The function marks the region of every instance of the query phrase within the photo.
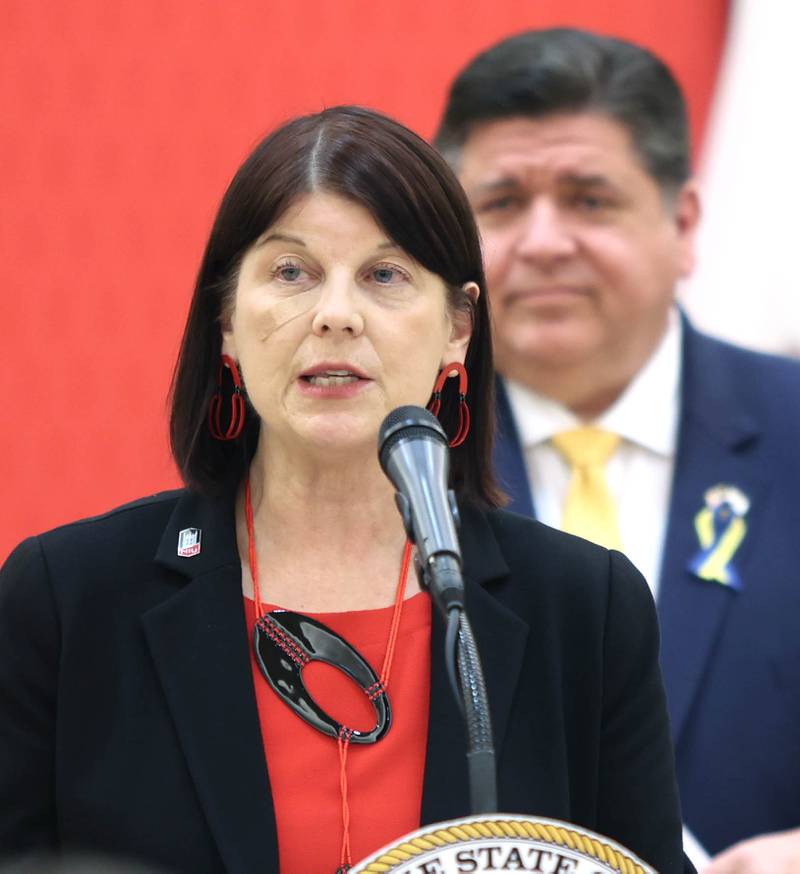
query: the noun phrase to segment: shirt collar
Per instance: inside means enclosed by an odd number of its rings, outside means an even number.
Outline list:
[[[667,329],[655,351],[614,404],[592,424],[618,434],[624,439],[666,457],[674,456],[676,442],[679,407],[681,350],[683,340],[681,322],[677,311],[674,307],[669,314]],[[556,434],[586,424],[566,407],[514,381],[506,380],[509,400],[523,448],[530,448],[546,441]]]

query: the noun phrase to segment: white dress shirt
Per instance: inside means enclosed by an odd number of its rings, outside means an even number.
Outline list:
[[[620,435],[621,443],[608,463],[606,472],[609,489],[617,505],[621,538],[624,551],[646,578],[656,597],[670,496],[678,428],[682,331],[678,311],[672,310],[665,334],[655,352],[614,404],[591,424]],[[534,392],[519,383],[506,381],[509,399],[524,453],[530,486],[534,497],[537,518],[554,527],[560,527],[571,474],[569,464],[549,441],[557,433],[587,424],[565,407]]]

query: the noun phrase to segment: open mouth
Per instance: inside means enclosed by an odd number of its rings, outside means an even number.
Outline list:
[[[327,370],[316,373],[302,375],[302,379],[311,385],[322,387],[333,387],[347,385],[358,381],[363,378],[349,370]]]

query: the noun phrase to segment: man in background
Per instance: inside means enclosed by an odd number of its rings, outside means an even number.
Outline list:
[[[644,573],[657,600],[662,630],[662,665],[670,710],[685,824],[713,857],[712,873],[800,871],[800,365],[726,345],[696,332],[675,305],[675,285],[693,269],[700,200],[692,178],[685,100],[670,70],[650,52],[623,41],[568,28],[513,36],[474,59],[453,84],[435,143],[458,172],[475,212],[483,240],[499,373],[497,469],[513,509],[626,552]]]

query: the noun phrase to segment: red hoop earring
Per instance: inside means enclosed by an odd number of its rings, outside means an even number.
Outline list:
[[[222,354],[218,374],[216,391],[210,402],[208,417],[208,427],[213,437],[218,440],[225,441],[231,441],[236,439],[241,435],[245,422],[245,406],[242,381],[236,362],[230,357]],[[223,430],[221,422],[221,411],[223,403],[222,391],[223,373],[226,368],[229,372],[233,383],[230,418],[227,429]]]
[[[457,371],[458,381],[459,415],[459,425],[456,434],[449,443],[450,448],[457,447],[463,443],[468,435],[471,421],[469,408],[466,401],[466,396],[468,389],[468,374],[463,364],[454,362],[445,366],[440,372],[435,383],[430,403],[427,408],[433,415],[438,415],[441,407],[441,397],[445,382],[453,370]]]

